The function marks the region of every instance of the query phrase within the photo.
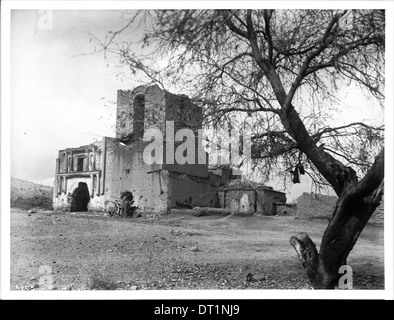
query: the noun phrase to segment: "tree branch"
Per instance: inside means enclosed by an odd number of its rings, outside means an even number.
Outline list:
[[[288,108],[289,108],[295,93],[298,88],[299,88],[302,81],[306,75],[309,66],[312,60],[323,52],[327,47],[329,43],[329,38],[332,33],[334,26],[339,20],[340,17],[337,13],[330,22],[321,40],[320,39],[320,44],[317,49],[306,56],[297,76],[292,85],[282,106],[282,108],[286,113]]]
[[[336,131],[354,126],[361,126],[366,128],[380,131],[384,131],[384,128],[382,127],[376,127],[370,126],[364,123],[360,122],[356,122],[337,127],[331,128],[329,127],[322,129],[322,131],[316,133],[311,136],[317,141],[320,139],[323,134],[328,133],[334,131]]]
[[[265,34],[267,38],[268,48],[268,61],[271,65],[273,62],[273,46],[272,37],[271,33],[270,22],[272,15],[272,10],[264,10],[263,14],[265,25]]]
[[[384,178],[384,147],[376,157],[374,163],[371,168],[364,177],[363,179],[358,182],[358,183],[347,189],[345,189],[345,195],[343,196],[348,196],[349,199],[359,198],[363,198],[371,194],[375,190],[377,189],[382,182]]]
[[[235,14],[231,13],[230,15],[230,10],[224,10],[222,11],[225,18],[225,24],[228,26],[230,30],[243,37],[247,39],[248,39],[248,33],[242,30],[235,26],[231,19],[231,16]]]

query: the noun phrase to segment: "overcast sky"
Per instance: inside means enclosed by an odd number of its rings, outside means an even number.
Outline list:
[[[108,105],[107,101],[115,101],[117,89],[132,89],[138,82],[115,77],[122,70],[115,59],[105,61],[103,54],[86,54],[94,51],[94,45],[90,42],[89,31],[102,39],[107,32],[121,29],[125,24],[118,11],[93,11],[85,10],[75,11],[59,10],[43,13],[36,10],[13,10],[11,16],[11,176],[38,183],[53,185],[55,170],[55,161],[58,150],[69,147],[76,147],[90,143],[95,139],[100,139],[104,136],[114,136],[115,107]],[[367,102],[358,91],[346,89],[340,94],[343,101],[343,114],[338,115],[338,123],[342,124],[373,118],[374,124],[382,124],[384,117],[383,111]],[[310,182],[294,186],[288,190],[294,195],[298,195],[304,191],[311,191]],[[48,27],[44,19],[49,13],[53,23]]]
[[[57,151],[67,147],[75,147],[90,143],[94,139],[114,135],[115,109],[108,106],[107,101],[116,100],[116,89],[129,89],[133,87],[131,81],[123,82],[115,78],[120,69],[112,62],[108,67],[103,54],[86,54],[94,51],[94,46],[90,41],[89,31],[99,37],[103,37],[108,31],[120,29],[124,22],[119,17],[121,13],[113,11],[52,11],[52,27],[48,29],[41,28],[40,19],[46,15],[35,10],[15,10],[11,16],[11,126],[11,176],[46,184],[53,184]]]

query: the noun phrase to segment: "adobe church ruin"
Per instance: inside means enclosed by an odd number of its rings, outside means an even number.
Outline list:
[[[146,146],[152,142],[142,140],[144,132],[150,129],[155,128],[165,133],[166,121],[174,121],[175,131],[185,127],[195,131],[202,128],[202,109],[192,104],[188,97],[175,95],[162,90],[157,86],[140,86],[131,91],[117,90],[117,105],[116,138],[104,137],[102,141],[79,147],[60,150],[56,164],[56,172],[53,205],[55,209],[70,210],[71,198],[74,190],[81,182],[87,184],[90,196],[88,210],[106,211],[114,198],[119,198],[122,191],[131,191],[135,199],[135,204],[140,209],[158,213],[165,212],[170,208],[175,207],[177,203],[188,203],[194,206],[215,206],[217,202],[216,188],[208,183],[208,164],[147,164],[143,158],[143,153]]]
[[[115,198],[119,199],[122,192],[131,191],[134,197],[134,205],[146,213],[150,212],[159,214],[177,206],[196,207],[219,207],[219,188],[224,186],[233,178],[232,174],[219,176],[208,169],[208,160],[204,164],[196,160],[194,164],[181,164],[168,162],[148,164],[143,157],[145,148],[152,141],[143,141],[143,134],[152,129],[158,129],[163,135],[164,153],[163,158],[167,159],[166,151],[174,153],[174,148],[165,148],[168,143],[174,144],[174,137],[166,137],[168,121],[173,121],[175,131],[187,128],[196,133],[196,150],[200,148],[201,141],[197,137],[197,131],[202,128],[202,109],[192,103],[190,99],[183,95],[175,95],[154,86],[140,86],[132,90],[118,90],[117,97],[116,138],[105,137],[101,140],[88,145],[60,150],[56,162],[56,171],[53,202],[54,210],[79,211],[73,208],[83,208],[94,211],[107,211]],[[252,199],[237,206],[237,210],[258,211],[257,197],[238,195],[242,199]],[[282,202],[286,202],[285,194],[278,192],[278,196]],[[85,204],[87,192],[90,198],[86,208]],[[230,211],[238,200],[231,202]],[[271,194],[276,192],[272,189],[266,189]],[[264,214],[274,214],[274,212],[264,212]],[[244,193],[251,190],[239,190]],[[209,159],[204,150],[204,157]],[[202,156],[195,152],[195,157]],[[175,142],[176,146],[182,142]],[[262,194],[259,198],[264,199]]]

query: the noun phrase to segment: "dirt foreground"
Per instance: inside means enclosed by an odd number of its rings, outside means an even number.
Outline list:
[[[12,210],[11,218],[11,290],[121,290],[182,289],[196,290],[203,289],[311,289],[294,249],[289,242],[289,237],[302,231],[306,231],[319,247],[321,237],[327,224],[327,220],[296,220],[292,217],[268,217],[264,216],[242,217],[231,216],[223,217],[196,217],[184,214],[172,214],[157,218],[113,218],[92,213],[70,213],[47,211],[32,213],[21,210]],[[383,226],[370,224],[366,227],[348,259],[348,264],[353,268],[353,289],[384,289]]]

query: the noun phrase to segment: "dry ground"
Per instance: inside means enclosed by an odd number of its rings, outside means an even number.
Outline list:
[[[52,276],[54,289],[63,290],[123,289],[130,290],[167,289],[310,289],[309,285],[294,250],[289,243],[290,236],[305,230],[318,245],[327,222],[323,220],[296,220],[292,217],[195,217],[181,214],[169,215],[158,218],[114,218],[87,213],[74,214],[61,212],[45,211],[30,214],[22,210],[14,210],[11,214],[11,289],[25,290],[46,288],[42,279],[46,272]],[[353,268],[355,289],[384,289],[383,227],[378,225],[367,225],[347,262]],[[248,273],[264,277],[259,281],[247,281]]]

